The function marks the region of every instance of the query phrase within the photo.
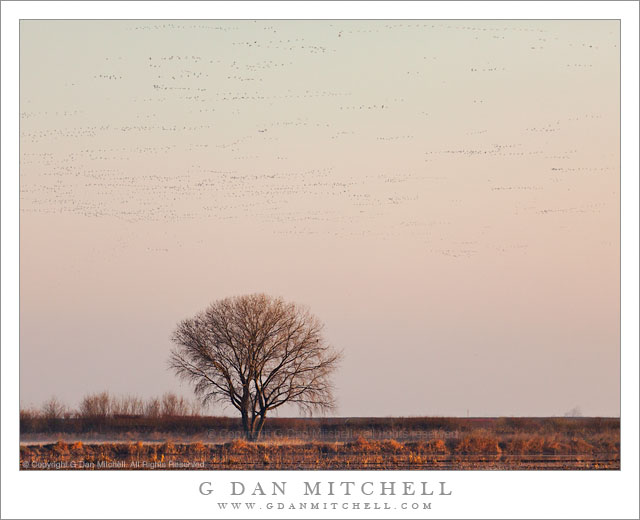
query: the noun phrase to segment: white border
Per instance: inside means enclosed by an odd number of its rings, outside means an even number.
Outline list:
[[[2,14],[2,194],[2,287],[2,457],[2,518],[165,518],[178,517],[211,518],[232,515],[213,506],[221,496],[205,497],[198,494],[197,487],[204,480],[212,482],[215,489],[224,491],[231,480],[256,481],[287,480],[291,489],[305,480],[344,480],[447,481],[454,494],[450,497],[433,497],[431,512],[410,513],[407,517],[468,518],[638,518],[638,80],[638,2],[234,2],[2,2]],[[605,18],[622,20],[622,263],[622,469],[618,472],[181,472],[174,473],[158,472],[19,472],[18,435],[18,254],[19,250],[18,207],[18,64],[18,19],[24,18],[249,18],[257,18],[490,18]],[[403,512],[349,511],[319,511],[314,517],[382,518],[388,516],[401,517]],[[267,518],[291,518],[311,515],[300,511],[262,510],[252,515]],[[235,517],[247,517],[252,514],[240,510]]]

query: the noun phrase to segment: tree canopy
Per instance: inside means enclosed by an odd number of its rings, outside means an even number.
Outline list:
[[[336,404],[330,377],[337,366],[342,354],[327,343],[322,334],[323,325],[306,307],[261,293],[218,300],[194,317],[180,322],[172,336],[175,347],[170,356],[170,366],[179,376],[193,384],[196,395],[205,403],[214,402],[230,404],[240,412],[246,437],[252,441],[259,437],[268,412],[288,403],[295,404],[304,412],[332,410]]]

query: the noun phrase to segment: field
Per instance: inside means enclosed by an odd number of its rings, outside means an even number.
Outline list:
[[[238,419],[218,417],[158,417],[114,416],[99,418],[23,418],[21,425],[20,465],[22,469],[137,469],[141,470],[204,469],[314,469],[378,469],[382,470],[429,469],[533,470],[546,469],[620,469],[620,439],[619,418],[360,418],[302,419],[271,418],[259,442],[251,443],[243,440]]]

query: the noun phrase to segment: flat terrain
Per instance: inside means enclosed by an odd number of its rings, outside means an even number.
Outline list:
[[[617,453],[594,452],[582,453],[517,453],[503,452],[499,446],[484,447],[470,446],[467,450],[492,451],[496,453],[474,453],[459,449],[450,452],[446,444],[439,441],[429,442],[399,443],[393,440],[381,441],[360,440],[353,443],[256,444],[239,441],[223,444],[131,443],[107,443],[86,445],[79,442],[70,445],[62,441],[54,444],[22,446],[20,459],[22,469],[51,470],[69,469],[92,470],[138,470],[233,469],[314,470],[377,469],[381,470],[436,469],[524,470],[559,469],[619,469],[620,458]]]
[[[442,418],[352,419],[274,419],[259,442],[250,443],[240,438],[241,432],[234,421],[214,424],[201,417],[195,423],[198,427],[214,426],[205,430],[192,429],[194,423],[185,418],[179,421],[157,421],[156,426],[173,429],[169,431],[154,431],[148,422],[142,422],[142,431],[136,429],[135,420],[130,420],[131,431],[118,431],[116,422],[103,421],[95,431],[73,431],[80,423],[61,424],[63,432],[23,432],[20,449],[20,468],[32,470],[159,470],[211,469],[322,470],[367,469],[394,470],[419,469],[471,470],[620,469],[619,420],[598,418],[493,418],[471,419]]]

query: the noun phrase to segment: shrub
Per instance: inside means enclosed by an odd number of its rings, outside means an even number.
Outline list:
[[[46,402],[44,404],[42,408],[42,416],[47,419],[51,420],[60,419],[64,417],[67,412],[67,407],[54,396]]]
[[[570,447],[571,453],[576,454],[589,454],[593,453],[594,449],[593,445],[590,444],[584,440],[579,438],[572,438],[569,445]]]
[[[90,418],[104,418],[110,415],[112,411],[112,406],[111,399],[107,391],[97,394],[91,394],[84,397],[80,405],[79,413],[81,417]]]
[[[543,453],[548,454],[567,454],[570,452],[570,448],[568,444],[561,442],[554,438],[550,438],[545,440],[543,449]]]
[[[67,443],[62,440],[60,440],[54,444],[52,450],[57,456],[64,456],[69,454],[69,447]]]
[[[445,441],[441,439],[433,439],[427,442],[426,450],[428,453],[439,454],[446,454],[450,452]]]
[[[166,454],[173,454],[177,453],[175,444],[171,441],[166,441],[161,447],[161,453]]]
[[[225,448],[231,453],[249,453],[255,451],[256,445],[248,443],[245,439],[236,439],[224,444]]]
[[[432,439],[428,441],[423,441],[411,442],[405,443],[405,447],[415,453],[432,454],[444,455],[449,453],[449,449],[445,441],[441,439]]]
[[[513,438],[505,443],[505,449],[508,453],[515,454],[541,454],[544,452],[545,444],[545,438],[540,436],[520,435]]]
[[[500,454],[502,451],[499,445],[499,440],[485,431],[480,430],[469,435],[467,435],[460,439],[455,447],[455,452],[465,454],[491,454],[493,455]]]
[[[189,450],[190,452],[198,454],[204,452],[206,449],[203,443],[201,442],[194,442],[196,443],[189,444]]]
[[[405,446],[399,442],[393,439],[388,439],[381,442],[381,447],[384,452],[389,452],[393,453],[403,451],[405,448]]]
[[[374,453],[380,451],[380,444],[375,441],[371,441],[364,438],[365,437],[359,436],[354,443],[349,443],[347,446],[354,449],[359,452],[364,453]]]

